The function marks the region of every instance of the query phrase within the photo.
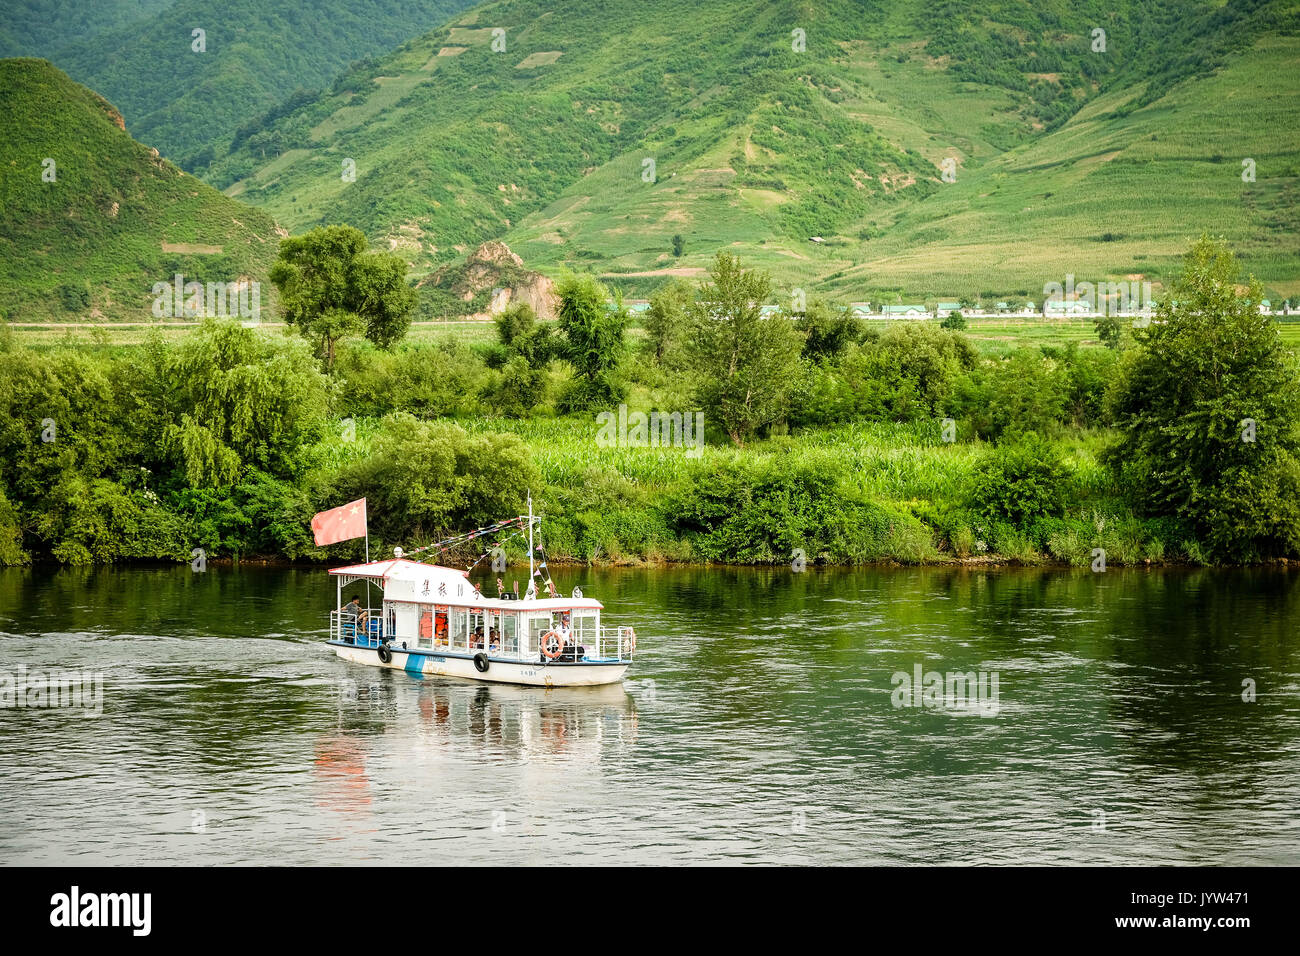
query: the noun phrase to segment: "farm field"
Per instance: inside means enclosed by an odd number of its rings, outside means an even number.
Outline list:
[[[199,323],[160,320],[155,322],[123,323],[11,323],[0,327],[14,341],[27,346],[50,347],[69,345],[100,347],[132,346],[142,344],[155,329],[167,340],[177,340]],[[985,354],[1004,354],[1022,346],[1061,346],[1073,344],[1086,348],[1101,347],[1091,320],[970,319],[964,333]],[[405,342],[421,344],[450,340],[470,346],[486,345],[497,341],[495,324],[480,320],[413,322]],[[1276,322],[1282,341],[1293,349],[1300,349],[1300,321]],[[869,322],[869,327],[882,329],[915,324],[909,321],[876,321]],[[259,325],[268,331],[284,332],[287,328],[282,322],[264,322]],[[643,337],[643,330],[634,324],[627,332],[633,343]],[[934,325],[936,320],[924,320]]]

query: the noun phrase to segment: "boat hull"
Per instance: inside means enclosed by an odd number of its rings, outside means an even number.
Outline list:
[[[487,672],[478,671],[472,657],[411,651],[391,647],[391,660],[385,664],[378,656],[378,648],[331,642],[329,644],[340,658],[358,664],[405,671],[415,676],[455,677],[486,682],[548,687],[594,686],[610,684],[621,680],[630,665],[630,661],[609,662],[547,663],[490,658]]]

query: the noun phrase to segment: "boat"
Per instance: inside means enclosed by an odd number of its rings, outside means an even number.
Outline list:
[[[464,678],[487,682],[548,687],[602,686],[620,681],[631,665],[637,635],[631,626],[607,627],[602,624],[603,605],[574,587],[569,597],[557,592],[543,561],[539,570],[534,561],[532,498],[527,514],[418,550],[443,552],[458,544],[514,527],[520,533],[527,524],[530,582],[523,595],[500,588],[497,597],[486,596],[469,578],[470,571],[411,559],[396,547],[393,558],[330,569],[337,586],[336,610],[331,612],[328,644],[343,659],[358,664],[401,670],[413,675]],[[345,589],[360,582],[382,589],[382,604],[377,608],[344,603]]]

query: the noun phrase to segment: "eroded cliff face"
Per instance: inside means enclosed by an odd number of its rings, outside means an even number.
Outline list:
[[[490,293],[487,311],[474,314],[471,318],[489,318],[513,304],[526,302],[541,319],[554,319],[558,303],[553,281],[548,277],[528,270],[519,256],[512,252],[505,243],[494,240],[482,244],[470,254],[463,264],[446,266],[434,273],[429,279],[436,285],[447,283],[452,294],[465,302],[471,302],[485,292]]]
[[[529,305],[540,319],[553,319],[556,314],[558,298],[554,290],[554,282],[549,278],[539,274],[534,274],[532,279],[507,287],[502,287],[492,298],[488,311],[489,315],[494,315],[504,310],[507,306],[521,302]]]

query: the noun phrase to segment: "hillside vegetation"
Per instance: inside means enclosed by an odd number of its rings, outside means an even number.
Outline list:
[[[70,43],[88,39],[122,26],[145,20],[174,4],[177,0],[96,0],[92,4],[79,0],[6,0],[3,22],[0,26],[0,57],[30,56],[35,55],[46,57]]]
[[[0,60],[0,255],[0,315],[13,320],[149,316],[154,282],[171,282],[176,272],[199,282],[233,282],[242,277],[263,281],[279,242],[271,215],[227,198],[132,139],[122,128],[122,117],[105,99],[77,84],[46,61],[31,59]]]
[[[1139,274],[1160,282],[1191,238],[1207,227],[1225,234],[1274,296],[1298,293],[1295,191],[1300,160],[1289,120],[1297,92],[1297,8],[1291,3],[1131,2],[920,2],[739,5],[718,0],[645,4],[506,0],[480,5],[381,59],[342,74],[325,93],[271,111],[246,126],[202,174],[229,194],[267,208],[294,231],[335,220],[354,223],[425,271],[462,256],[483,240],[501,237],[530,265],[555,274],[565,267],[603,272],[626,292],[645,294],[672,275],[698,276],[718,247],[730,248],[772,272],[782,290],[798,285],[850,297],[1027,295],[1069,273],[1098,279]],[[1255,182],[1242,182],[1244,159],[1255,160]],[[1154,197],[1176,194],[1172,208]]]
[[[241,124],[287,99],[295,92],[325,86],[353,61],[384,53],[467,6],[470,0],[299,0],[293,3],[267,3],[260,0],[152,0],[136,7],[140,17],[52,47],[50,43],[22,51],[47,56],[75,79],[106,96],[122,111],[131,134],[187,169],[204,164],[226,149]],[[59,7],[55,0],[27,0],[43,7]],[[196,49],[195,29],[203,30],[202,49]],[[63,15],[53,21],[67,23],[78,18]]]

